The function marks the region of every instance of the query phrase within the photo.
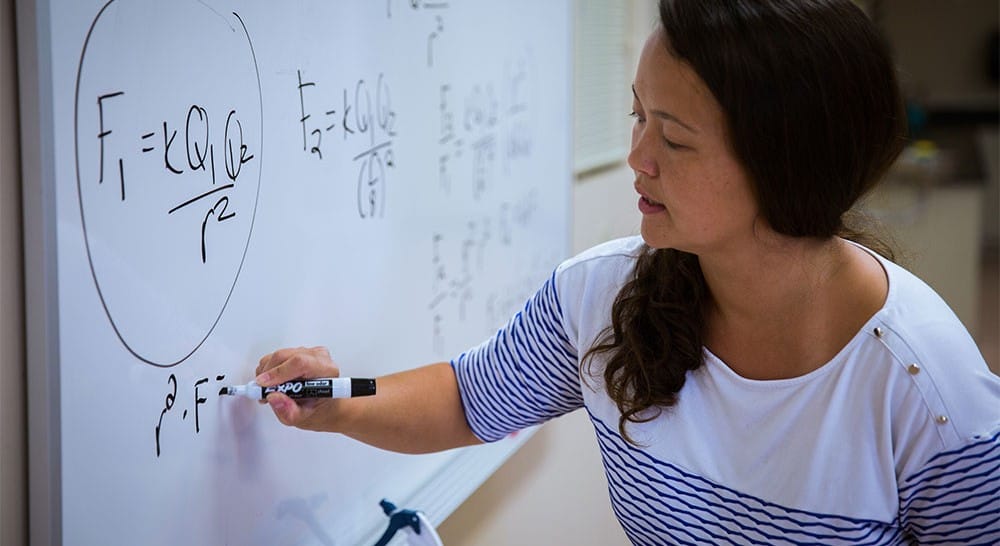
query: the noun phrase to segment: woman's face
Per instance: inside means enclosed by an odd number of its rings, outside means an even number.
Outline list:
[[[635,173],[635,188],[640,196],[638,207],[642,214],[641,234],[648,245],[654,248],[672,248],[700,255],[736,248],[754,233],[755,225],[758,230],[766,223],[758,217],[758,206],[746,172],[731,151],[723,112],[706,86],[687,64],[675,58],[668,52],[663,30],[656,30],[647,41],[641,54],[633,87],[634,126],[628,163]]]

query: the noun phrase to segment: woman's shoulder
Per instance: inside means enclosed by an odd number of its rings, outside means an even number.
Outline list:
[[[885,305],[875,317],[875,335],[888,349],[897,370],[908,379],[908,389],[914,393],[919,407],[911,408],[926,414],[946,446],[963,443],[973,437],[994,430],[1000,423],[1000,379],[990,371],[976,343],[966,328],[946,303],[930,286],[902,267],[883,258],[883,264],[889,279],[889,293]]]
[[[986,366],[981,353],[966,327],[939,294],[921,279],[901,266],[884,258],[881,260],[889,281],[889,289],[885,304],[879,313],[881,319],[921,355],[943,365],[958,359],[967,362],[971,361],[975,366]]]
[[[636,260],[646,249],[644,242],[640,236],[631,236],[611,240],[598,244],[579,253],[561,263],[557,269],[557,276],[570,276],[591,273],[618,276],[623,269],[630,271]]]
[[[641,237],[626,237],[599,244],[578,254],[562,263],[553,275],[554,287],[563,317],[563,323],[567,333],[576,343],[577,347],[589,347],[592,341],[608,324],[614,299],[631,277],[637,259],[646,248]]]

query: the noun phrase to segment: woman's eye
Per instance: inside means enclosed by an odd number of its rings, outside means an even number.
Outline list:
[[[666,146],[671,149],[676,150],[680,150],[685,149],[688,147],[674,142],[666,138],[663,139]]]
[[[630,117],[634,118],[639,122],[643,122],[644,118],[636,112],[634,110],[629,113]]]

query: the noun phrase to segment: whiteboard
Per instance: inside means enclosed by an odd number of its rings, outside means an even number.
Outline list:
[[[451,357],[486,338],[515,313],[568,253],[571,166],[570,0],[360,0],[272,2],[263,0],[51,0],[18,3],[25,186],[31,538],[37,544],[372,544],[389,522],[377,504],[382,498],[425,513],[438,524],[525,440],[525,433],[488,446],[417,456],[393,454],[342,437],[283,428],[266,408],[247,400],[218,398],[219,387],[249,381],[259,357],[281,346],[327,345],[346,376],[375,376]]]

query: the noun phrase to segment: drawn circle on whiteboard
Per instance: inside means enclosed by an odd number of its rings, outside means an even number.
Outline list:
[[[140,361],[158,367],[173,367],[187,359],[205,342],[219,322],[235,288],[249,247],[259,195],[263,149],[263,112],[259,71],[249,32],[237,13],[223,14],[197,1],[109,0],[95,17],[82,47],[77,74],[74,111],[76,175],[82,230],[92,277],[108,320],[121,343]]]

